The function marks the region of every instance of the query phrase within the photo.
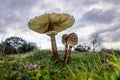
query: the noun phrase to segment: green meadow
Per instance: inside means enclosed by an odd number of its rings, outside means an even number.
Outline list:
[[[2,55],[1,53],[0,60],[0,80],[119,80],[120,78],[120,58],[118,54],[114,52],[110,53],[104,52],[99,53],[81,52],[72,52],[71,57],[67,64],[64,64],[56,61],[52,56],[52,52],[48,50],[37,50],[26,54],[14,55]],[[28,64],[37,65],[37,67],[29,69],[27,66]],[[59,54],[62,59],[63,56],[64,55],[62,51],[59,51]]]

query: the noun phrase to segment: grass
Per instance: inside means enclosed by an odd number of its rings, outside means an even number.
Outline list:
[[[12,56],[8,55],[1,55],[0,60],[0,80],[119,80],[120,76],[119,77],[120,69],[120,59],[114,52],[111,54],[110,54],[103,52],[99,54],[100,53],[72,53],[71,55],[71,59],[70,59],[68,64],[65,64],[59,63],[53,60],[52,53],[53,52],[45,50],[47,51],[35,51],[29,54]],[[36,69],[30,70],[26,68],[27,63],[28,64],[37,64],[38,66]],[[59,52],[61,57],[63,56],[63,52]]]

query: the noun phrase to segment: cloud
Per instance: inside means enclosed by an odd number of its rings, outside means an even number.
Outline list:
[[[7,8],[8,9],[19,10],[28,8],[36,4],[37,2],[38,1],[30,0],[14,0],[10,1],[6,0],[2,1],[4,0],[0,0],[0,3],[1,9],[6,9]]]
[[[10,1],[6,0],[2,1],[4,0],[0,0],[0,13],[1,13],[0,17],[2,17],[0,20],[4,20],[5,21],[9,24],[12,22],[12,23],[15,22],[13,23],[26,19],[29,15],[32,7],[36,5],[37,1],[31,0],[14,0]]]
[[[104,28],[104,27],[100,29],[96,30],[96,33],[100,34],[101,36],[102,34],[102,38],[104,39],[104,42],[115,42],[120,41],[120,34],[119,36],[120,31],[120,27],[119,24],[120,26],[119,22],[118,24],[109,25],[105,25],[103,26],[108,26]]]
[[[115,18],[117,13],[114,9],[105,11],[97,9],[91,9],[93,10],[89,11],[82,15],[84,16],[79,20],[81,21],[93,23],[107,23],[105,24],[110,23],[111,23],[114,19]]]
[[[112,32],[106,31],[106,32],[103,36],[104,41],[107,42],[119,42],[120,40],[120,36],[119,32],[120,34],[120,29]]]
[[[0,34],[2,34],[7,33],[3,30],[0,30]]]
[[[120,0],[101,0],[108,3],[111,3],[115,5],[119,5],[120,1]]]

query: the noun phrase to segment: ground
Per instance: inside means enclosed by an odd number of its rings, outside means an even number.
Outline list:
[[[48,50],[41,50],[43,51],[38,50],[30,53],[19,55],[2,55],[1,53],[0,62],[0,80],[119,80],[120,64],[120,60],[118,54],[116,57],[116,53],[113,52],[110,54],[104,52],[100,53],[92,53],[86,52],[88,53],[83,52],[79,53],[80,52],[72,52],[71,57],[68,63],[69,64],[66,64],[60,63],[54,60],[52,56],[52,52]],[[28,68],[29,63],[31,65],[38,65],[36,66],[38,67]],[[62,59],[64,53],[62,51],[58,53]]]

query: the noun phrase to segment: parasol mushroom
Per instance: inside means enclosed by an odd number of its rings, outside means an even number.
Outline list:
[[[57,59],[58,59],[59,55],[58,57],[58,53],[56,43],[55,36],[57,33],[62,31],[72,26],[75,20],[74,20],[73,16],[72,16],[68,14],[63,13],[63,14],[52,13],[50,14],[51,13],[42,15],[30,20],[28,23],[29,28],[39,33],[43,33],[44,35],[44,33],[50,36],[51,37],[51,41],[53,53],[54,58]]]
[[[64,61],[66,64],[68,60],[69,60],[71,52],[72,47],[74,47],[78,42],[78,37],[76,33],[71,33],[68,35],[67,44],[69,45],[69,49],[68,49],[66,57],[64,60]]]

